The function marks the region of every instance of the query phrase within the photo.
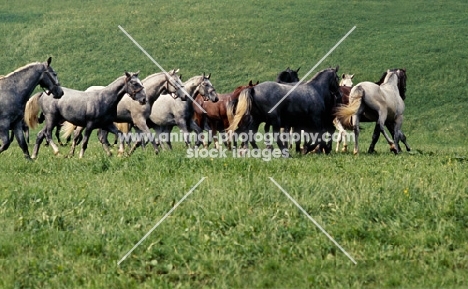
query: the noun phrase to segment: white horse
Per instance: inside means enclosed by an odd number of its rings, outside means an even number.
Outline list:
[[[164,141],[167,145],[169,149],[172,149],[170,138],[170,133],[174,126],[178,126],[183,134],[185,143],[188,145],[190,144],[189,135],[191,131],[195,131],[198,135],[203,131],[193,120],[194,113],[193,104],[194,96],[198,93],[202,95],[205,99],[214,102],[218,101],[218,96],[213,86],[210,81],[210,75],[206,76],[204,75],[192,77],[183,84],[186,91],[191,97],[184,101],[180,99],[175,99],[169,95],[162,94],[154,103],[151,109],[151,113],[148,120],[148,125],[156,131],[157,135],[158,141]]]
[[[410,148],[406,141],[406,137],[401,130],[405,106],[404,102],[406,89],[406,69],[394,69],[386,71],[384,79],[381,85],[371,82],[361,82],[351,89],[349,105],[340,107],[337,110],[336,117],[346,126],[352,126],[355,134],[355,140],[354,155],[359,152],[358,142],[360,121],[363,117],[368,121],[375,121],[376,125],[374,131],[371,144],[368,151],[369,153],[373,152],[381,132],[390,146],[390,150],[396,154],[400,151],[399,142],[401,140],[409,152]],[[385,130],[385,125],[390,131],[393,139],[389,136]]]

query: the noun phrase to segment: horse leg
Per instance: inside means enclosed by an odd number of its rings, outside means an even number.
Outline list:
[[[9,134],[9,130],[10,124],[8,123],[9,124],[5,124],[0,127],[0,139],[2,143],[0,147],[0,153],[6,150],[7,150],[11,143]]]
[[[76,127],[73,133],[73,138],[72,143],[69,154],[67,155],[70,157],[74,155],[75,149],[78,144],[82,139],[82,137],[81,133],[83,129],[83,127]]]
[[[53,128],[57,126],[57,120],[53,117],[52,116],[46,118],[46,125],[44,129],[44,135],[47,143],[49,143],[49,146],[53,149],[54,155],[58,155],[59,153],[59,149],[58,147],[53,140],[52,136],[52,132]]]
[[[374,130],[372,136],[372,140],[368,150],[368,153],[375,153],[375,146],[379,139],[381,130],[379,123],[377,122],[375,125]]]
[[[81,149],[79,155],[80,160],[82,157],[83,159],[84,153],[86,151],[88,144],[89,138],[92,132],[92,127],[91,123],[88,123],[84,131],[83,141],[82,142]]]
[[[393,132],[394,130],[394,141],[397,147],[398,151],[401,151],[399,144],[400,139],[403,142],[405,146],[407,151],[410,151],[411,149],[408,144],[406,140],[406,136],[404,134],[401,129],[403,119],[403,115],[398,115],[395,119],[395,126]]]
[[[282,153],[286,151],[287,153],[284,154],[284,157],[290,157],[289,150],[289,148],[287,142],[283,141],[281,137],[277,137],[276,140],[276,142],[279,148]],[[281,127],[278,125],[274,125],[273,123],[273,134],[279,136],[281,132]]]
[[[358,142],[360,130],[359,129],[359,118],[358,114],[356,114],[352,116],[353,130],[355,137],[355,142],[353,154],[355,154],[355,155],[359,153],[359,140]]]
[[[45,129],[47,128],[43,128],[43,129],[39,131],[36,138],[36,142],[34,148],[33,147],[33,152],[31,158],[36,160],[38,152],[41,144],[45,137]]]
[[[125,152],[124,147],[124,139],[119,137],[118,136],[122,135],[122,131],[118,130],[114,123],[110,123],[109,125],[102,129],[104,131],[113,133],[114,135],[118,137],[119,145],[118,156],[123,156]],[[101,141],[103,148],[108,156],[112,156],[112,152],[110,150],[110,145],[107,140],[107,137]]]
[[[196,147],[200,146],[203,142],[203,129],[193,120],[192,119],[189,123],[189,126],[188,131],[193,131],[195,132],[195,136],[196,138],[194,142],[194,146]],[[208,140],[210,140],[210,136],[208,133]],[[190,144],[190,139],[189,141],[189,146]]]
[[[266,138],[265,141],[266,149],[271,149],[269,150],[273,149],[273,145],[269,138]],[[264,130],[266,135],[269,134],[270,130],[270,128],[271,124],[267,122],[264,126]]]
[[[31,160],[29,153],[27,144],[24,135],[22,122],[18,122],[14,125],[13,130],[14,134],[19,145],[22,150],[24,155],[27,160]]]
[[[387,141],[390,146],[390,150],[396,154],[400,151],[398,149],[397,147],[392,139],[387,133],[385,129],[385,121],[387,117],[387,115],[386,111],[380,111],[379,114],[378,125],[380,129],[380,131],[383,135]]]

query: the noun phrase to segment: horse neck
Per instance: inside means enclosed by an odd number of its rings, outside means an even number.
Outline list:
[[[189,95],[193,98],[193,95],[195,91],[201,83],[203,80],[204,79],[200,76],[195,76],[184,82],[184,88]],[[189,98],[187,98],[187,101],[193,101]],[[201,82],[200,80],[201,78]]]
[[[117,79],[106,87],[100,92],[101,102],[110,106],[113,105],[117,105],[117,104],[123,97],[126,93],[125,88],[125,81],[126,77],[122,76]]]
[[[39,67],[44,64],[38,63],[27,66],[22,69],[15,71],[0,79],[5,85],[12,87],[18,91],[15,92],[17,99],[21,103],[26,103],[35,88],[39,83],[43,70],[39,69]]]
[[[312,86],[321,94],[329,90],[329,83],[328,85],[329,80],[327,76],[327,73],[322,71],[323,72],[318,72],[311,80],[306,83],[307,85]]]
[[[381,85],[384,86],[382,85],[390,86],[394,86],[397,91],[398,91],[398,77],[396,73],[388,73],[384,81]]]
[[[147,100],[150,104],[151,105],[158,99],[161,94],[164,87],[165,81],[166,83],[166,78],[164,73],[157,73],[147,77],[143,80],[142,81],[144,87],[147,95]]]

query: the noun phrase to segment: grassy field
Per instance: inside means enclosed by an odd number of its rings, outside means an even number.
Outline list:
[[[338,1],[182,1],[158,3],[154,1],[19,1],[0,2],[0,74],[6,74],[30,62],[43,61],[49,56],[63,86],[78,89],[110,83],[125,72],[140,70],[142,78],[159,70],[117,27],[121,24],[165,69],[180,68],[185,79],[204,72],[212,74],[212,81],[218,92],[228,92],[250,80],[269,81],[287,67],[300,68],[301,77],[346,33],[356,24],[356,29],[316,70],[340,64],[340,72],[356,74],[354,81],[377,80],[387,68],[407,68],[408,80],[404,131],[413,150],[394,157],[381,138],[375,154],[293,155],[292,159],[274,159],[268,162],[253,158],[187,158],[184,145],[177,143],[173,152],[165,151],[156,156],[149,150],[138,150],[128,158],[107,157],[95,138],[83,159],[54,157],[50,148],[42,148],[38,160],[26,162],[16,143],[0,156],[0,288],[270,288],[347,287],[468,288],[468,169],[467,59],[468,5],[465,1],[356,1],[347,3]],[[306,218],[268,178],[273,177],[357,262],[356,266]],[[203,176],[208,178],[118,267],[118,262]],[[373,125],[363,124],[360,150],[365,151],[370,142]]]

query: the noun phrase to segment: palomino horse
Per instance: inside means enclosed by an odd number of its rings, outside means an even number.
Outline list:
[[[126,94],[118,104],[117,107],[117,113],[114,122],[119,123],[128,123],[132,127],[134,127],[137,133],[136,135],[142,135],[146,134],[148,137],[152,134],[147,124],[147,120],[151,113],[151,107],[162,94],[168,94],[173,98],[179,98],[182,100],[186,100],[186,96],[183,90],[183,86],[179,74],[178,76],[179,69],[173,69],[166,74],[165,72],[156,73],[149,76],[142,80],[143,85],[145,88],[147,99],[146,103],[143,105],[136,101]],[[140,137],[137,137],[129,152],[129,155],[133,153],[135,149],[144,143],[144,138]],[[158,145],[154,139],[151,140],[155,153],[158,153]],[[107,131],[100,132],[102,138],[107,142]],[[86,89],[89,90],[102,89],[102,87],[96,86]]]
[[[252,134],[256,133],[261,122],[270,122],[273,127],[274,135],[278,135],[281,127],[294,127],[299,130],[303,130],[308,133],[319,134],[320,140],[316,138],[315,150],[320,151],[324,150],[328,154],[331,150],[331,144],[325,136],[326,132],[331,135],[334,131],[333,120],[333,111],[337,102],[341,102],[341,95],[338,84],[339,80],[337,73],[338,68],[328,68],[317,73],[312,79],[293,90],[291,85],[280,84],[275,82],[265,82],[251,88],[243,90],[240,95],[236,113],[233,121],[228,129],[233,130],[237,129],[239,122],[245,119],[243,127],[252,130]],[[288,155],[287,148],[279,138],[275,139],[284,156]],[[306,153],[311,147],[312,140],[309,140],[305,149]],[[289,93],[288,97],[283,97]]]
[[[405,144],[407,151],[411,150],[406,141],[406,137],[401,130],[405,106],[404,102],[406,89],[406,69],[393,69],[387,71],[378,83],[366,82],[361,82],[351,89],[349,105],[337,108],[336,116],[344,126],[352,126],[355,134],[355,142],[354,155],[359,152],[358,142],[360,122],[364,117],[366,121],[375,121],[376,123],[371,144],[368,151],[369,153],[373,152],[381,132],[383,134],[390,146],[390,150],[396,154],[401,151],[399,144],[400,139]],[[393,137],[393,141],[385,131],[385,125],[390,130]]]
[[[354,78],[354,74],[342,74],[342,76],[339,85],[340,85],[340,89],[342,96],[342,105],[347,105],[349,102],[349,96],[351,89],[353,85],[352,79]],[[333,122],[335,126],[335,127],[338,131],[338,135],[336,147],[336,152],[339,152],[340,143],[343,142],[343,147],[342,151],[345,152],[347,151],[347,147],[346,138],[347,138],[346,131],[342,124],[341,123],[338,119],[339,118],[335,118]]]
[[[87,147],[92,130],[100,128],[118,134],[119,132],[113,123],[116,113],[117,104],[126,93],[142,104],[146,104],[146,94],[143,86],[138,77],[138,73],[131,73],[125,72],[125,75],[121,76],[102,90],[86,92],[64,88],[64,96],[56,102],[47,101],[45,96],[28,101],[29,107],[29,115],[37,115],[40,104],[46,120],[46,125],[38,134],[32,157],[36,159],[41,143],[45,137],[56,154],[60,152],[55,144],[51,136],[52,129],[63,119],[72,124],[70,134],[74,131],[74,126],[80,126],[85,128],[84,136],[82,146],[80,153],[80,158],[82,158]],[[70,155],[74,154],[77,137],[76,133],[71,148]],[[101,140],[104,149],[109,156],[111,153],[108,146]],[[25,119],[32,119],[32,117],[28,117]]]
[[[248,85],[237,87],[233,92],[225,94],[218,94],[219,101],[215,102],[207,101],[199,92],[195,97],[193,105],[194,113],[194,122],[202,129],[208,128],[213,138],[217,150],[219,147],[217,132],[222,131],[229,127],[229,120],[227,112],[228,106],[230,102],[238,99],[240,93],[243,89],[255,86],[258,82],[253,85],[251,80]],[[231,149],[229,140],[224,143],[230,149]],[[210,139],[209,137],[206,146],[209,147],[210,143]]]
[[[190,142],[189,136],[190,132],[194,130],[197,134],[201,133],[201,128],[198,127],[193,120],[194,109],[192,105],[195,94],[199,93],[207,100],[214,102],[218,101],[218,96],[213,86],[210,81],[210,75],[206,76],[204,75],[192,77],[183,84],[186,91],[190,96],[189,98],[184,101],[183,99],[175,99],[168,95],[161,95],[154,103],[152,107],[148,122],[149,125],[156,131],[159,141],[165,142],[169,149],[172,149],[170,134],[174,126],[178,126],[180,130],[183,134],[186,145],[189,146]]]
[[[31,63],[16,70],[5,76],[0,76],[0,139],[2,143],[0,147],[0,153],[8,149],[10,144],[9,131],[11,128],[25,157],[30,160],[30,156],[23,131],[23,122],[25,111],[25,105],[37,85],[39,85],[45,90],[47,94],[52,94],[54,98],[59,98],[63,95],[63,91],[58,81],[57,74],[50,65],[51,57],[46,62],[42,63],[38,62]]]

